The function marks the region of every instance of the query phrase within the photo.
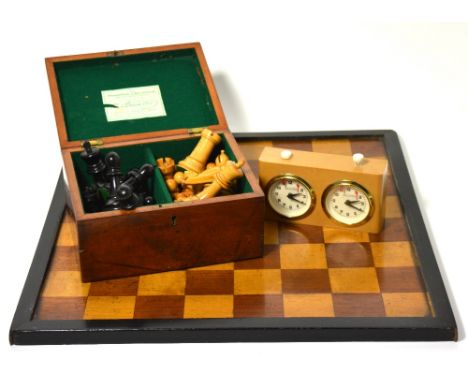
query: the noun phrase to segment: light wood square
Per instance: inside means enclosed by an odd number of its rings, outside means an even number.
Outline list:
[[[398,218],[402,217],[402,212],[400,206],[399,198],[393,195],[389,195],[385,197],[385,217],[388,218]]]
[[[233,295],[190,295],[185,297],[184,318],[233,318]]]
[[[281,269],[322,269],[327,268],[327,263],[325,250],[325,246],[322,244],[283,244],[280,248]]]
[[[228,263],[216,264],[207,266],[192,268],[189,269],[191,270],[215,270],[232,270],[234,269],[234,265],[233,261]]]
[[[67,222],[62,224],[60,229],[59,232],[56,243],[57,246],[74,246],[78,245],[77,237],[76,226],[73,222]]]
[[[281,271],[278,269],[258,269],[254,270],[234,270],[234,294],[278,294],[282,292],[281,281]]]
[[[80,271],[51,271],[48,276],[46,282],[42,295],[44,297],[83,297],[88,295],[90,287],[90,283],[81,283],[81,275]]]
[[[376,293],[380,292],[379,284],[375,268],[367,267],[369,268],[330,268],[329,272],[331,287],[333,293]]]
[[[174,271],[172,272],[164,272],[155,274],[140,276],[138,290],[138,295],[144,296],[153,295],[182,295],[185,293],[186,279],[186,271]]]
[[[386,315],[393,317],[422,317],[430,315],[430,310],[425,293],[384,293],[382,294],[385,307]]]
[[[326,243],[347,243],[352,242],[350,243],[361,242],[369,242],[369,234],[365,232],[346,230],[342,229],[338,229],[327,227],[323,227],[324,241]]]
[[[278,242],[278,226],[277,222],[273,221],[268,221],[268,220],[264,222],[264,244],[277,244]]]
[[[261,152],[263,151],[264,147],[268,146],[268,147],[272,146],[272,141],[254,141],[250,142],[242,142],[240,145],[241,150],[247,160],[257,160],[260,156]]]
[[[87,300],[84,316],[84,320],[101,319],[133,319],[136,297],[134,296],[89,296]]]
[[[287,294],[283,295],[284,317],[334,317],[334,312],[332,294],[325,293],[327,294]]]
[[[352,151],[351,142],[346,139],[314,139],[312,142],[312,148],[314,152],[326,153],[331,154],[348,155],[352,155]]]
[[[414,260],[412,250],[411,242],[402,241],[404,242],[376,242],[370,243],[375,267],[405,267],[414,266]]]

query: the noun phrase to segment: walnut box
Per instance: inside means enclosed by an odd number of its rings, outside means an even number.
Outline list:
[[[217,149],[224,149],[232,161],[243,161],[244,157],[228,127],[212,78],[199,43],[49,58],[46,63],[68,190],[69,205],[75,219],[78,237],[82,277],[85,282],[138,275],[214,264],[262,256],[263,244],[264,195],[247,162],[242,168],[245,176],[238,181],[235,194],[174,204],[157,166],[151,181],[154,204],[133,209],[96,212],[87,212],[83,198],[84,189],[93,181],[81,156],[83,140],[91,140],[98,144],[102,155],[114,150],[120,155],[123,173],[147,163],[155,164],[155,158],[169,156],[178,161],[185,158],[197,145],[201,128],[208,128],[221,136],[221,142]],[[108,100],[118,100],[123,106],[110,105]]]

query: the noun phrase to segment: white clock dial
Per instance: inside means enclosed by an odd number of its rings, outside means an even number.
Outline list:
[[[373,211],[372,196],[361,186],[355,182],[347,181],[339,181],[326,189],[323,195],[322,203],[325,211],[331,218],[340,223],[350,226],[362,224],[368,220],[371,216]]]
[[[267,186],[267,193],[268,203],[274,211],[283,216],[289,218],[296,218],[304,215],[313,209],[315,202],[315,193],[308,183],[299,177],[292,175],[282,175],[271,180]]]

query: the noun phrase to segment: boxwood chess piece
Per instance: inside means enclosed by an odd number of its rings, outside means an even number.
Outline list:
[[[190,155],[183,160],[178,163],[178,166],[188,171],[198,174],[204,170],[209,157],[213,150],[213,148],[221,142],[221,137],[217,133],[213,132],[208,129],[203,129],[201,135],[200,139],[196,146]]]

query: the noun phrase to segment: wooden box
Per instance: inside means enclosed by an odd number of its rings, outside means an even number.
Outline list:
[[[229,129],[199,42],[179,45],[61,57],[47,58],[46,63],[65,171],[69,204],[76,222],[82,279],[86,282],[222,263],[261,256],[263,249],[264,196],[247,162],[242,169],[245,175],[238,183],[235,194],[203,200],[180,203],[173,203],[166,189],[162,176],[157,167],[152,182],[155,204],[126,211],[122,210],[91,213],[86,211],[82,200],[84,187],[92,181],[80,156],[83,140],[100,140],[100,149],[103,154],[112,150],[120,154],[123,173],[146,162],[155,164],[155,157],[169,156],[178,161],[186,157],[198,143],[200,129],[206,127],[218,133],[222,139],[219,149],[224,149],[232,160],[244,160],[243,155]],[[118,89],[140,89],[157,84],[164,107],[160,115],[148,114],[140,110],[134,115],[127,113],[123,119],[108,117],[103,92]]]

